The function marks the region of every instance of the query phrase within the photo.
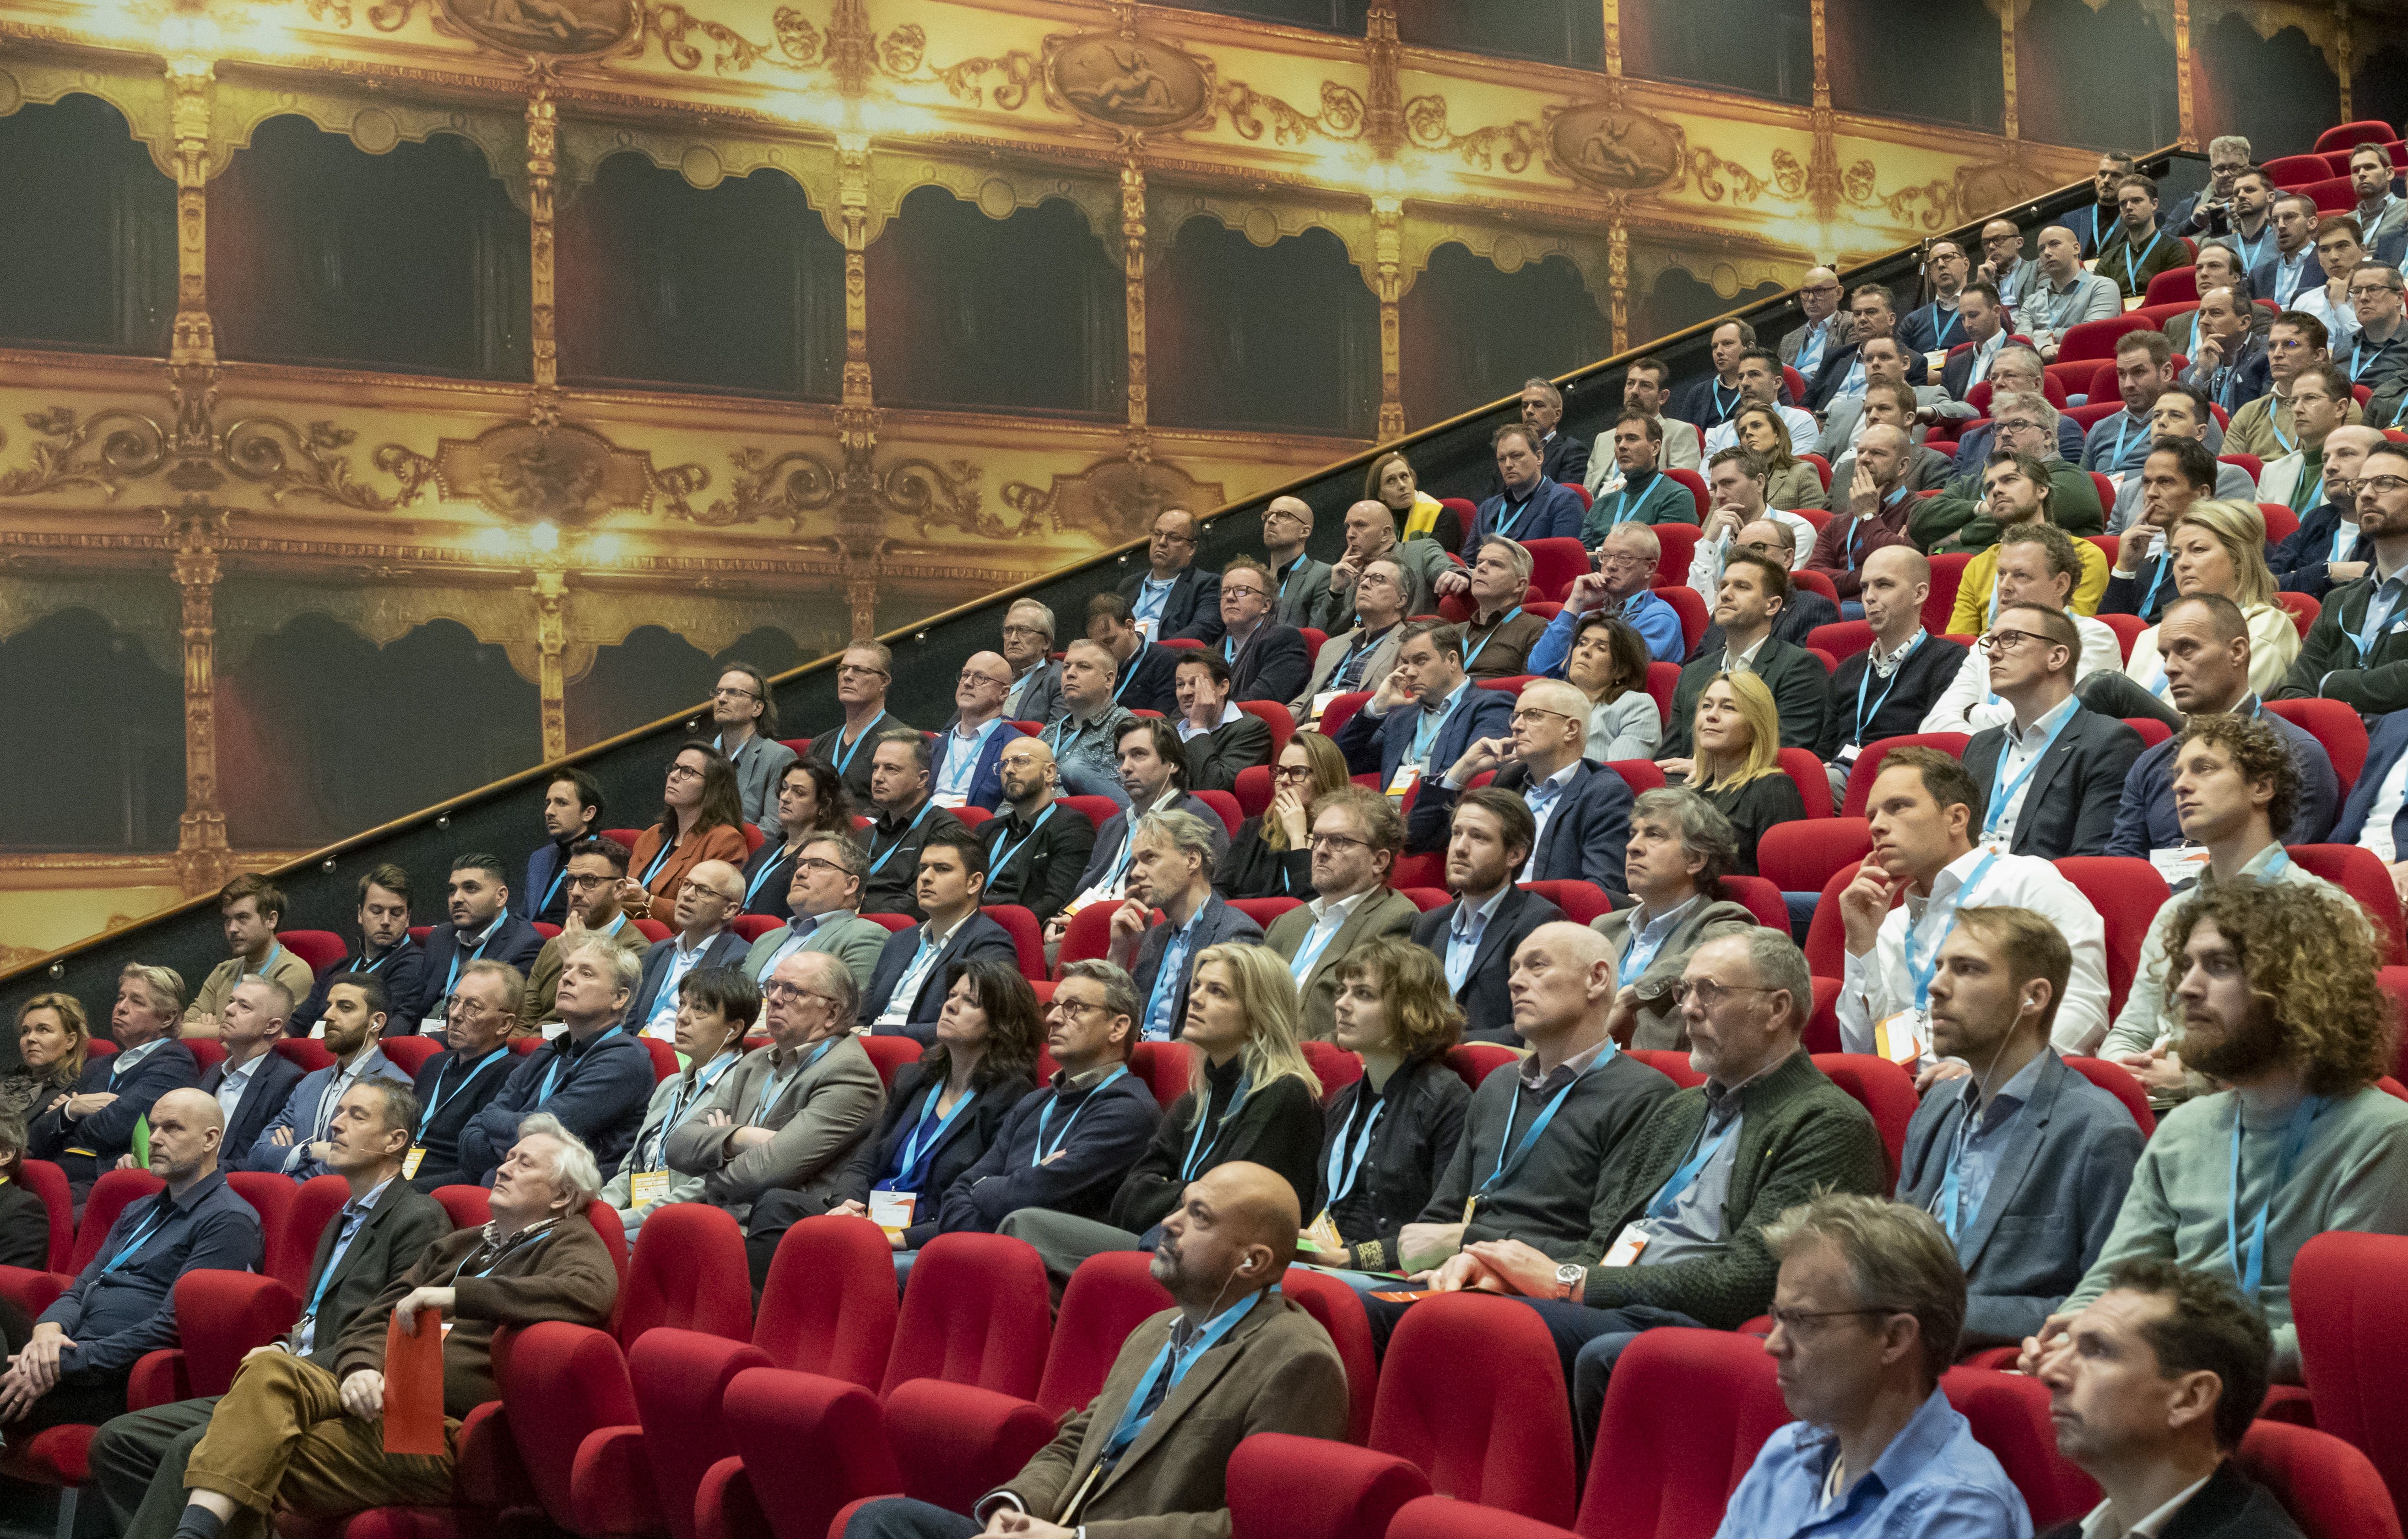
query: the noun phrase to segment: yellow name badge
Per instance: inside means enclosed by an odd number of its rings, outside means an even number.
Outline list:
[[[916,1206],[916,1194],[910,1191],[871,1191],[867,1202],[868,1218],[891,1237],[900,1234],[910,1226]]]
[[[1326,1207],[1315,1217],[1306,1233],[1317,1252],[1342,1254],[1346,1248],[1342,1236],[1337,1230]]]
[[[1410,763],[1401,764],[1386,789],[1386,795],[1392,798],[1400,798],[1411,792],[1422,775],[1422,769]]]
[[[1332,702],[1344,691],[1326,691],[1315,694],[1312,700],[1309,720],[1304,724],[1309,728],[1317,725]]]
[[[427,1151],[423,1145],[412,1147],[407,1152],[401,1176],[406,1180],[414,1179],[424,1160]]]
[[[1606,1267],[1627,1267],[1634,1264],[1650,1242],[1651,1236],[1635,1223],[1625,1227],[1602,1260],[1601,1264]]]
[[[1924,1053],[1928,1039],[1924,1021],[1920,1011],[1909,1009],[1885,1018],[1875,1024],[1875,1049],[1877,1054],[1903,1066],[1911,1066],[1918,1062]]]
[[[631,1179],[631,1202],[638,1206],[658,1203],[666,1199],[673,1176],[668,1171],[645,1171],[633,1174]]]

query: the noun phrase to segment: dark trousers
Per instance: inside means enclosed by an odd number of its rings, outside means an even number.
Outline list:
[[[171,1539],[189,1499],[184,1481],[190,1452],[207,1432],[218,1397],[189,1400],[114,1418],[101,1426],[90,1447],[89,1461],[93,1479],[106,1499],[121,1539]]]
[[[1523,1300],[1523,1304],[1536,1310],[1548,1328],[1561,1356],[1565,1378],[1571,1396],[1578,1446],[1584,1452],[1594,1447],[1601,1425],[1602,1410],[1612,1372],[1623,1350],[1646,1331],[1661,1327],[1703,1328],[1702,1322],[1678,1312],[1641,1304],[1612,1309],[1597,1309],[1570,1302]]]
[[[100,1423],[125,1413],[129,1370],[83,1370],[65,1374],[18,1419],[0,1428],[14,1441],[52,1426]]]
[[[982,1521],[937,1505],[909,1498],[895,1497],[869,1502],[854,1513],[846,1527],[844,1539],[972,1539],[985,1529]]]
[[[2148,718],[2163,721],[2178,732],[2185,724],[2186,719],[2167,701],[2157,696],[2124,674],[2100,668],[2080,681],[2075,691],[2088,708],[2100,714],[2118,719]]]

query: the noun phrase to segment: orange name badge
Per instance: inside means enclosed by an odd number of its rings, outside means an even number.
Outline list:
[[[1625,1227],[1600,1262],[1604,1267],[1627,1267],[1634,1264],[1650,1242],[1651,1236],[1637,1225],[1633,1224]]]

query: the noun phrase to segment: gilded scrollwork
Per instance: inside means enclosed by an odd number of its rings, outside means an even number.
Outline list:
[[[711,64],[714,74],[749,71],[753,64],[770,56],[770,46],[753,42],[723,23],[693,16],[682,5],[671,0],[665,4],[645,6],[637,46],[645,36],[657,39],[667,61],[679,69],[692,71],[701,66],[703,50],[687,40],[690,35],[699,35],[713,46]],[[776,14],[779,50],[799,67],[816,67],[825,62],[821,55],[821,35],[797,14],[783,7]]]
[[[1263,137],[1267,116],[1275,145],[1300,145],[1316,134],[1338,142],[1350,142],[1362,136],[1368,111],[1362,94],[1339,82],[1326,79],[1321,84],[1321,111],[1309,116],[1280,98],[1258,93],[1241,81],[1230,80],[1222,85],[1220,104],[1239,136],[1252,143]]]
[[[127,485],[161,469],[168,455],[168,436],[155,419],[129,408],[110,408],[81,417],[70,408],[56,406],[25,415],[22,420],[36,436],[25,466],[0,473],[0,496],[32,496],[72,487],[90,487],[112,502]]]
[[[404,26],[417,7],[419,0],[380,0],[366,7],[365,14],[371,27],[380,32],[393,33]],[[350,0],[306,0],[305,9],[313,21],[340,29],[350,29],[354,23],[354,11]]]
[[[837,493],[837,470],[827,460],[809,450],[795,449],[771,457],[765,449],[748,446],[732,450],[728,456],[735,471],[729,481],[729,494],[699,509],[677,501],[665,506],[666,515],[713,529],[766,521],[785,521],[791,532],[799,534],[806,514],[829,506]]]
[[[1770,181],[1741,164],[1725,159],[1710,147],[1698,146],[1688,149],[1684,168],[1687,178],[1700,195],[1713,204],[1727,201],[1735,206],[1752,205],[1760,199]],[[1779,175],[1781,151],[1776,153],[1775,175]]]
[[[1935,232],[1948,224],[1953,207],[1954,190],[1950,181],[1937,178],[1886,194],[1877,192],[1877,170],[1871,159],[1859,159],[1848,166],[1842,175],[1842,191],[1848,202],[1860,207],[1884,209],[1893,220]],[[1918,215],[1914,210],[1917,204],[1924,206]]]
[[[1019,523],[1010,524],[985,509],[979,485],[984,474],[977,464],[958,458],[940,465],[925,458],[910,457],[892,464],[879,476],[879,498],[891,514],[912,520],[923,537],[940,527],[955,528],[982,538],[1008,539],[1036,532],[1039,520],[1023,508]]]
[[[225,429],[221,445],[224,463],[236,477],[262,485],[271,504],[281,504],[288,495],[304,495],[364,511],[388,511],[401,500],[351,479],[349,456],[341,452],[356,440],[357,434],[328,420],[312,420],[303,427],[278,418],[253,418],[236,421]]]
[[[1540,150],[1542,135],[1539,125],[1526,120],[1515,120],[1506,124],[1485,126],[1457,135],[1448,122],[1448,104],[1443,96],[1429,94],[1408,99],[1403,107],[1405,128],[1410,143],[1426,151],[1457,153],[1468,166],[1486,172],[1499,165],[1509,174],[1519,174],[1527,168]]]

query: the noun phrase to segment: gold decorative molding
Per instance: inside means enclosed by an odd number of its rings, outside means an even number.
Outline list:
[[[1438,94],[1426,94],[1408,99],[1401,108],[1409,146],[1426,152],[1456,155],[1466,167],[1484,172],[1498,168],[1510,175],[1519,175],[1533,163],[1544,139],[1539,125],[1522,118],[1456,135],[1449,125],[1447,98]]]
[[[1163,509],[1177,506],[1218,506],[1225,499],[1221,483],[1198,482],[1173,465],[1106,458],[1071,476],[1055,475],[1045,489],[1016,480],[1002,488],[1002,500],[1030,524],[1042,520],[1057,533],[1089,533],[1108,546],[1141,537]]]
[[[238,150],[249,149],[260,126],[276,116],[299,116],[323,132],[339,135],[366,153],[382,155],[405,142],[423,143],[437,135],[450,134],[474,144],[521,210],[527,208],[525,146],[520,113],[415,99],[392,93],[350,89],[337,78],[318,77],[305,83],[281,75],[273,83],[238,72],[222,72],[215,88],[208,129],[208,177],[222,175]]]

